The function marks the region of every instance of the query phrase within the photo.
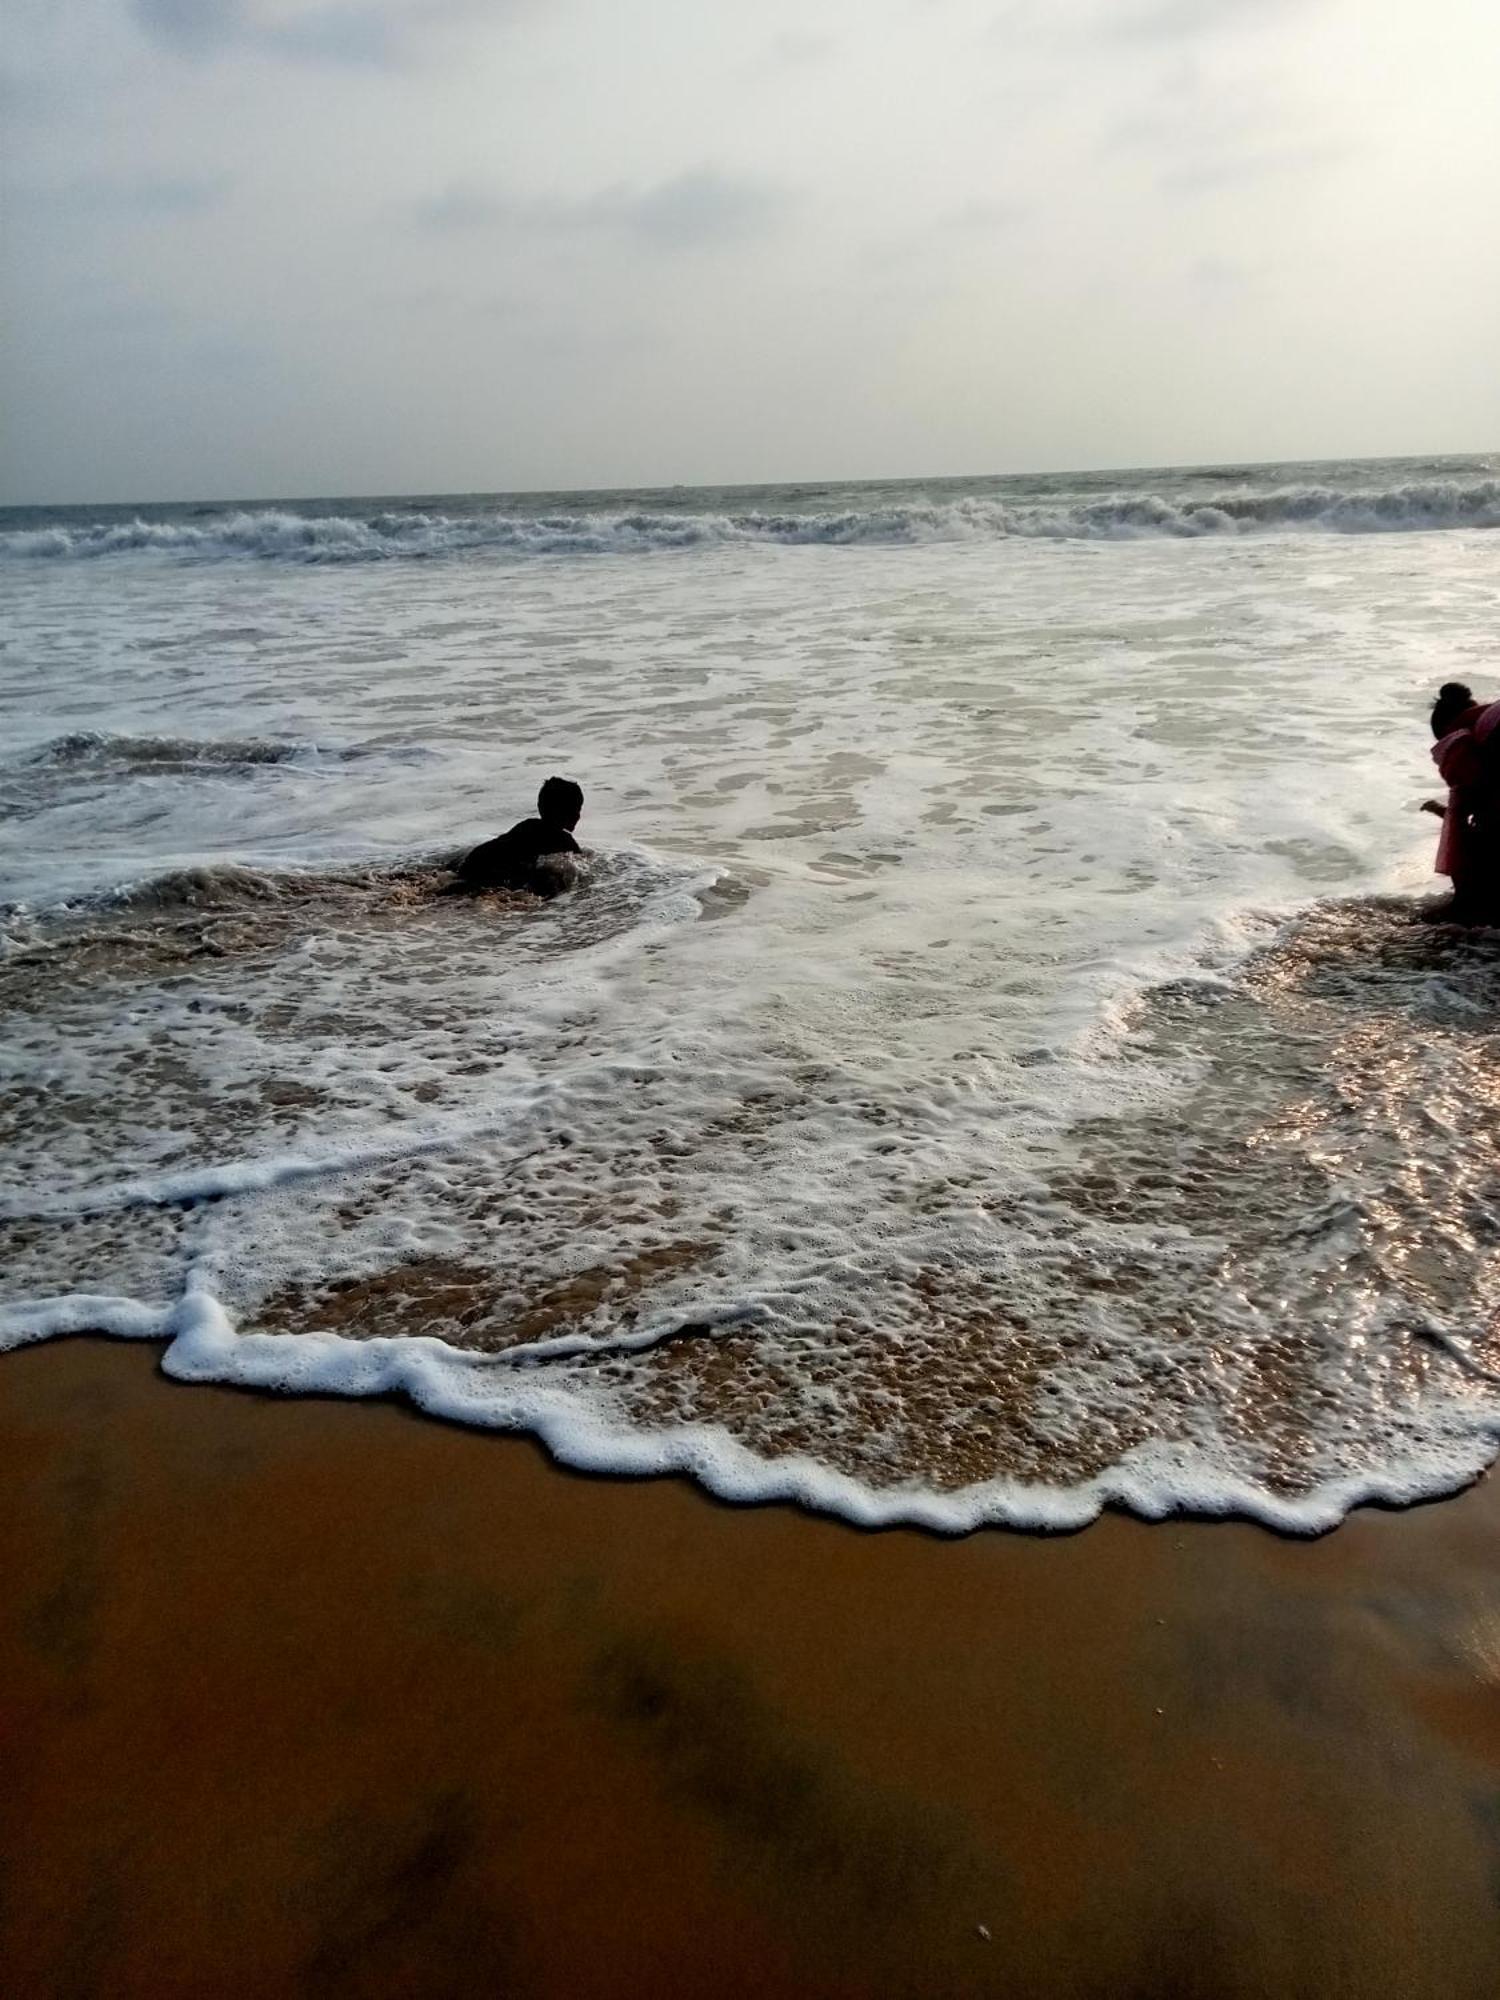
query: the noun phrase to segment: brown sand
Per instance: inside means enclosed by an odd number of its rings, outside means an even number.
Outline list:
[[[1247,1525],[1102,1523],[1076,1537],[866,1535],[785,1509],[725,1510],[679,1482],[611,1483],[561,1474],[530,1443],[441,1427],[393,1406],[285,1401],[166,1383],[150,1349],[74,1340],[0,1358],[0,1990],[30,2000],[261,1996],[1019,1996],[1494,2000],[1500,1969],[1500,1486],[1404,1515],[1365,1513],[1317,1544],[1283,1542]]]

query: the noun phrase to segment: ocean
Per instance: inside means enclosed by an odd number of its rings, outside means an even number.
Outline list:
[[[1103,1507],[1245,1515],[1297,1533],[1329,1529],[1356,1503],[1435,1497],[1475,1478],[1500,1440],[1500,937],[1421,922],[1435,844],[1426,706],[1443,679],[1499,695],[1500,461],[1480,457],[775,488],[13,510],[0,516],[0,1064],[0,1347],[83,1329],[164,1340],[168,1374],[293,1392],[400,1393],[440,1417],[533,1433],[569,1465],[623,1473],[684,1472],[733,1500],[790,1499],[870,1525],[1081,1527]],[[585,786],[585,878],[557,902],[444,894],[446,859],[520,817],[553,771]]]

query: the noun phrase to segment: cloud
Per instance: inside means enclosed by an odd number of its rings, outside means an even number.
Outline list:
[[[1304,8],[1317,4],[1317,0],[1141,0],[1141,4],[1109,6],[1099,23],[1114,39],[1149,41],[1166,40],[1255,26],[1291,12],[1294,5]]]
[[[240,49],[295,62],[348,68],[387,69],[406,67],[415,59],[420,38],[430,31],[486,16],[501,16],[514,11],[526,0],[311,0],[175,0],[128,0],[139,27],[159,44],[188,59],[205,60]]]
[[[1250,268],[1241,262],[1210,253],[1198,257],[1189,266],[1186,274],[1191,284],[1201,293],[1211,298],[1242,299],[1255,285],[1255,277]]]
[[[770,57],[776,65],[789,68],[799,68],[822,64],[832,55],[835,45],[834,41],[826,36],[801,32],[783,32],[774,38],[770,47]]]
[[[1111,45],[1139,45],[1144,53],[1160,44],[1183,43],[1273,24],[1322,7],[1324,0],[1012,0],[990,18],[985,39],[1011,48],[1075,52]]]
[[[938,269],[950,271],[985,259],[987,252],[1027,221],[1035,211],[1024,203],[1002,198],[974,198],[931,216],[919,225],[885,235],[866,244],[857,261],[865,270],[929,288],[938,285],[947,290],[950,281],[933,276]]]
[[[522,219],[524,213],[514,205],[473,184],[454,183],[437,194],[415,204],[414,218],[420,228],[437,232],[459,231],[491,227],[507,220]]]
[[[57,93],[47,82],[36,76],[0,67],[0,116],[13,125],[23,120],[34,121],[44,119],[55,106]]]
[[[399,39],[401,25],[393,9],[376,5],[338,4],[311,8],[280,24],[263,28],[258,39],[262,48],[293,60],[356,67],[396,68],[403,55]]]
[[[1311,176],[1335,167],[1357,150],[1277,79],[1236,73],[1228,77],[1213,75],[1195,63],[1177,64],[1152,98],[1110,127],[1099,140],[1098,157],[1109,161],[1133,154],[1145,163],[1160,190],[1179,195],[1195,195],[1292,176]]]
[[[789,202],[786,192],[767,183],[730,177],[707,168],[683,173],[642,192],[608,190],[580,209],[579,220],[620,227],[655,247],[674,250],[718,245],[766,234],[781,221]]]
[[[132,0],[132,11],[144,31],[154,39],[188,56],[203,56],[225,46],[243,32],[246,24],[246,0]]]
[[[938,226],[946,229],[983,234],[1013,227],[1030,213],[1026,205],[1016,201],[995,199],[974,199],[938,217]]]
[[[683,172],[642,190],[616,186],[582,199],[517,201],[472,183],[456,183],[415,205],[414,218],[420,228],[441,233],[510,226],[535,230],[613,232],[664,252],[714,248],[763,236],[778,228],[794,201],[790,191],[767,182],[731,176],[708,167]]]
[[[1219,149],[1187,161],[1162,173],[1159,184],[1167,191],[1187,195],[1197,195],[1231,187],[1258,184],[1285,176],[1304,178],[1324,173],[1345,162],[1356,149],[1344,144],[1330,142]]]
[[[15,190],[17,197],[37,209],[76,216],[106,218],[126,216],[167,219],[208,212],[224,205],[232,188],[231,176],[221,173],[116,177],[92,175],[57,184]]]
[[[161,299],[120,293],[107,288],[102,292],[92,288],[88,296],[70,307],[69,318],[73,326],[95,338],[119,342],[148,339],[159,340],[164,332],[179,327],[183,317],[178,309]]]

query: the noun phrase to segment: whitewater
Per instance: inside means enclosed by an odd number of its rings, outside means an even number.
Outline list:
[[[946,480],[916,490],[906,484],[546,495],[372,501],[354,508],[340,501],[135,509],[9,511],[12,525],[0,527],[0,558],[88,558],[137,551],[336,562],[443,556],[482,550],[523,554],[622,554],[739,544],[800,545],[916,544],[967,539],[1115,539],[1233,535],[1296,527],[1340,534],[1500,527],[1500,481],[1487,461],[1357,463],[980,481]]]
[[[0,1078],[0,1348],[83,1330],[162,1341],[169,1374],[287,1392],[400,1393],[439,1417],[538,1435],[566,1463],[627,1474],[685,1472],[728,1499],[790,1499],[872,1525],[1081,1527],[1103,1507],[1242,1514],[1297,1533],[1330,1529],[1357,1503],[1435,1497],[1476,1477],[1500,1436],[1500,940],[1418,920],[1435,883],[1425,707],[1443,679],[1499,695],[1500,473],[1477,458],[637,494],[440,496],[21,511],[0,515]],[[584,784],[587,877],[557,902],[447,895],[446,860],[522,815],[553,770]]]

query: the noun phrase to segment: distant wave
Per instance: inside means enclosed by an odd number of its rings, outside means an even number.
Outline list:
[[[443,514],[412,511],[322,516],[275,510],[242,511],[188,521],[169,518],[63,524],[0,533],[0,554],[12,559],[98,557],[150,551],[184,557],[340,562],[433,557],[485,550],[515,555],[630,554],[729,545],[899,545],[962,540],[1196,538],[1274,531],[1357,533],[1500,527],[1500,478],[1472,481],[1432,480],[1363,491],[1314,484],[1224,491],[1200,499],[1130,491],[1060,506],[1027,505],[980,497],[831,512],[678,513],[666,511]]]
[[[197,739],[155,735],[135,736],[93,731],[77,731],[49,740],[5,761],[32,770],[77,768],[113,774],[234,770],[238,768],[325,760],[343,762],[380,754],[378,747],[361,745],[329,746],[273,739]]]

